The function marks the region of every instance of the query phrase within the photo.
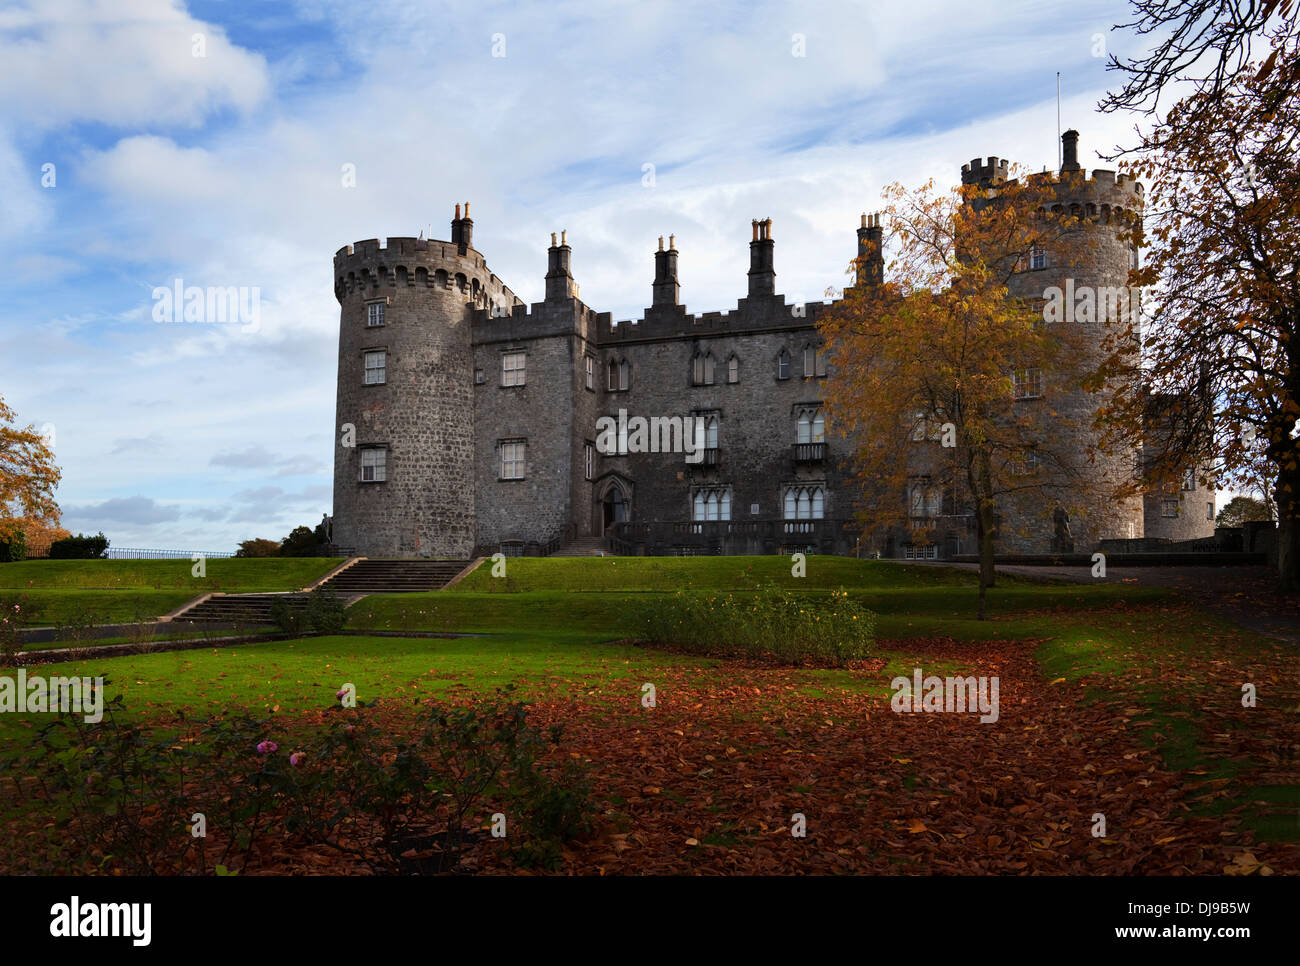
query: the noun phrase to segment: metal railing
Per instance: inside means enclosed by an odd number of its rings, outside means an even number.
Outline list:
[[[192,559],[196,555],[206,558],[230,558],[236,555],[232,552],[203,551],[193,550],[176,550],[110,547],[105,552],[106,559]]]

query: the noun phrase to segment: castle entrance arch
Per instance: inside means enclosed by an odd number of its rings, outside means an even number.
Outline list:
[[[611,534],[615,525],[630,520],[630,501],[628,491],[618,479],[609,479],[603,487],[598,498],[597,509],[597,520],[600,536]]]

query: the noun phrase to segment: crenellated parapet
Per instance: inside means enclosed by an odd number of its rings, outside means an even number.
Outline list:
[[[459,292],[465,301],[486,309],[502,305],[509,309],[524,303],[488,267],[482,254],[471,248],[463,248],[455,242],[407,237],[389,237],[383,245],[379,239],[368,239],[340,248],[334,257],[335,296],[341,303],[347,295],[359,294],[366,298],[379,297],[398,287],[435,289],[447,292]]]

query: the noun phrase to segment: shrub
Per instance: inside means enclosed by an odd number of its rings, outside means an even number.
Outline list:
[[[50,546],[49,555],[51,559],[96,559],[104,557],[110,543],[101,531],[96,536],[89,536],[81,534],[53,541]]]
[[[306,526],[299,526],[293,530],[282,542],[279,549],[279,555],[289,557],[313,557],[322,555],[322,548],[317,534],[310,528]]]
[[[843,590],[824,595],[795,594],[770,584],[753,591],[716,594],[678,592],[670,597],[658,597],[645,603],[635,616],[636,635],[650,642],[674,644],[696,653],[715,655],[775,658],[785,663],[820,662],[839,666],[868,656],[874,641],[875,614],[854,603]]]
[[[55,625],[55,641],[81,646],[96,638],[95,626],[106,618],[83,606],[73,609],[64,617],[58,620]]]
[[[7,562],[19,562],[27,558],[26,536],[23,530],[15,529],[6,537],[0,539],[0,563]]]
[[[268,723],[241,713],[185,723],[186,732],[150,727],[127,716],[120,695],[105,703],[103,721],[90,726],[79,713],[61,714],[37,731],[31,756],[0,761],[20,800],[40,794],[32,809],[50,822],[47,841],[28,843],[28,872],[80,870],[88,858],[101,872],[134,874],[242,872],[253,854],[278,852],[268,838],[279,836],[333,848],[386,873],[410,867],[413,844],[442,858],[435,871],[449,870],[459,861],[469,820],[509,802],[511,814],[506,841],[523,864],[555,864],[565,841],[590,829],[594,811],[583,767],[571,761],[553,778],[539,766],[540,754],[553,748],[559,736],[553,729],[549,741],[527,719],[525,706],[500,696],[473,706],[430,705],[409,728],[396,734],[372,718],[370,709],[329,709],[327,726],[294,742],[273,740]],[[203,813],[213,842],[191,836],[188,824],[195,811]]]
[[[25,619],[30,620],[32,615],[25,595],[12,595],[0,593],[0,663],[10,664],[17,653],[22,650],[21,630]]]
[[[269,610],[271,621],[282,631],[288,634],[297,635],[304,634],[309,624],[309,608],[298,598],[287,595],[279,595],[272,603]]]
[[[243,558],[258,558],[279,556],[280,545],[277,541],[260,538],[254,538],[240,543],[235,556]]]
[[[310,593],[307,606],[307,624],[313,632],[321,634],[336,634],[345,628],[348,619],[346,605],[340,596],[325,586],[319,586]]]

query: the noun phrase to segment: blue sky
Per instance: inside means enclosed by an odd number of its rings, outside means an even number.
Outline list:
[[[357,239],[429,233],[445,239],[454,202],[472,201],[477,245],[494,271],[528,302],[541,299],[549,232],[567,229],[583,301],[620,319],[637,318],[648,301],[658,235],[677,234],[683,300],[691,311],[728,310],[745,291],[751,218],[773,218],[778,289],[793,303],[842,284],[860,211],[875,209],[889,182],[951,184],[970,158],[997,154],[1037,169],[1056,163],[1056,71],[1062,71],[1063,123],[1081,130],[1081,162],[1109,168],[1095,153],[1126,139],[1131,121],[1094,111],[1109,82],[1096,37],[1122,55],[1133,40],[1109,29],[1128,17],[1119,0],[1000,3],[992,19],[959,2],[684,2],[420,3],[37,0],[0,6],[0,369],[0,392],[22,421],[50,428],[64,478],[58,494],[70,530],[103,529],[116,546],[218,551],[251,537],[277,538],[329,510],[338,310],[331,288],[332,253]],[[181,277],[187,285],[260,289],[257,326],[154,322],[152,291]],[[643,185],[644,164],[655,165],[654,187]],[[344,165],[354,165],[356,186],[344,186]]]

